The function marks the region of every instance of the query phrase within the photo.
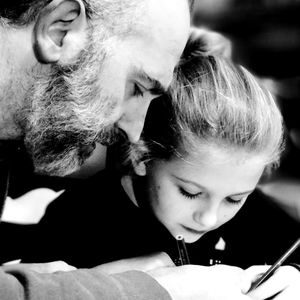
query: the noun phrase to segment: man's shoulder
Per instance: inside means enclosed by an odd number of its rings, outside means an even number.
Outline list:
[[[106,170],[96,174],[92,177],[84,180],[79,180],[72,186],[68,188],[56,199],[49,205],[46,212],[46,217],[52,215],[57,217],[62,216],[63,219],[66,214],[71,218],[72,215],[74,218],[86,216],[91,216],[95,214],[100,215],[104,212],[115,206],[115,203],[120,201],[118,200],[123,197],[123,191],[117,176]]]

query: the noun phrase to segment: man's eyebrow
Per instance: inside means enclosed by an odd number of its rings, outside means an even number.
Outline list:
[[[146,86],[145,87],[147,90],[154,94],[160,95],[166,93],[167,91],[167,87],[163,86],[159,81],[151,77],[146,73],[142,70],[137,70],[136,73],[136,77],[140,79],[141,80],[141,84],[144,82],[148,82],[146,83],[150,85],[150,87]]]

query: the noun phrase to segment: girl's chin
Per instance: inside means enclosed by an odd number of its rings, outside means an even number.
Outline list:
[[[203,232],[203,234],[195,235],[195,234],[191,236],[187,235],[186,234],[185,241],[187,243],[194,243],[198,241],[204,234]]]
[[[183,233],[183,232],[179,234],[182,235],[184,237],[184,241],[187,243],[194,243],[198,241],[205,233],[206,232],[202,233],[197,233],[185,232]],[[175,239],[178,234],[173,235]]]

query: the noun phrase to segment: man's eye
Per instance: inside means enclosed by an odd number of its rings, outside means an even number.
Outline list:
[[[144,95],[144,93],[141,88],[140,88],[138,84],[134,84],[134,86],[133,95],[139,97]]]
[[[201,196],[201,192],[199,193],[193,194],[188,192],[184,189],[183,188],[179,188],[180,193],[185,197],[190,199],[194,199],[198,197],[200,194]]]

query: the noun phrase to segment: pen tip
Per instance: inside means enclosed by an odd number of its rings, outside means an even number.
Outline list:
[[[177,235],[176,238],[176,240],[183,240],[184,239],[183,235]]]

